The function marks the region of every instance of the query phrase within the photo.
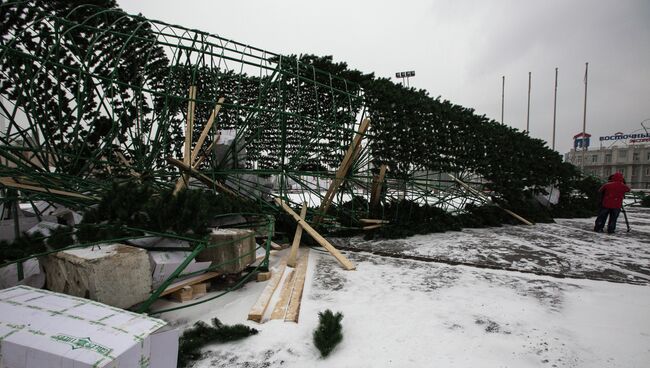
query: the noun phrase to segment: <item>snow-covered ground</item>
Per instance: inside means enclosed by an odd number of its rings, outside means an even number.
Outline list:
[[[194,367],[574,367],[650,367],[650,211],[629,209],[631,232],[627,234],[622,216],[617,234],[611,236],[589,232],[594,220],[559,220],[557,224],[467,230],[387,241],[369,242],[356,238],[345,244],[357,251],[344,253],[357,265],[357,271],[344,271],[332,256],[319,250],[311,249],[299,324],[271,321],[262,324],[246,321],[247,315],[266,283],[249,283],[244,288],[194,308],[168,313],[162,316],[181,327],[216,317],[229,324],[244,323],[260,330],[259,334],[238,342],[205,347],[205,357]],[[317,313],[326,309],[343,312],[343,341],[327,359],[321,359],[312,342],[312,333],[318,322]],[[287,252],[274,254],[275,263]],[[459,262],[469,265],[452,265],[444,261]],[[566,278],[548,276],[566,274]]]

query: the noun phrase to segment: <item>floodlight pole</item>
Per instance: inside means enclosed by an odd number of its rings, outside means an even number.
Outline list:
[[[415,75],[415,71],[407,71],[403,72],[396,72],[395,74],[396,78],[401,79],[402,79],[402,85],[404,85],[404,79],[406,79],[407,88],[410,88],[410,77],[416,76]]]
[[[503,125],[504,121],[504,98],[505,80],[505,76],[502,76],[502,92],[501,111],[501,122]]]
[[[557,92],[558,73],[558,69],[556,66],[555,71],[555,80],[554,97],[554,101],[553,120],[552,141],[552,149],[555,150],[556,127],[556,112]]]
[[[526,133],[529,134],[530,112],[530,104],[531,84],[531,72],[529,72],[528,79],[528,91],[527,110],[527,116],[526,129]]]
[[[583,118],[582,147],[582,154],[581,167],[581,171],[584,172],[585,152],[587,148],[585,143],[586,137],[586,119],[587,99],[588,77],[588,62],[586,62],[585,68],[584,87],[585,85],[584,100]]]

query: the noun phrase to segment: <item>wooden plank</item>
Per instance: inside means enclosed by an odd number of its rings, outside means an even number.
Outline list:
[[[376,224],[387,224],[391,222],[387,220],[373,219],[359,219],[359,221],[363,223]]]
[[[219,182],[210,178],[199,172],[195,168],[187,166],[182,162],[173,158],[169,157],[165,159],[169,163],[188,173],[210,187],[214,186],[220,191],[227,194],[238,197],[238,195],[229,189]]]
[[[450,174],[448,174],[451,178],[459,184],[470,192],[476,195],[481,197],[487,201],[491,202],[491,200],[488,196],[473,188],[454,176]],[[534,225],[533,223],[511,211],[502,207],[496,203],[492,203],[516,219],[527,225]]]
[[[177,180],[175,188],[174,193],[178,193],[181,189],[187,185],[188,184],[184,181],[190,180],[183,175],[181,175]],[[203,161],[207,158],[207,153],[203,155],[202,155],[196,159],[196,160],[192,166],[193,169],[198,169],[198,168]],[[207,152],[210,152],[214,146],[218,141],[221,135],[217,135],[216,139],[211,143],[207,150]]]
[[[307,249],[302,252],[295,270],[294,283],[293,290],[287,311],[285,315],[285,322],[298,322],[301,302],[307,270],[308,262],[309,250]]]
[[[271,242],[271,248],[274,250],[282,250],[288,248],[288,244],[278,244],[272,241]]]
[[[367,230],[371,230],[379,228],[385,226],[382,224],[377,224],[373,225],[367,226],[362,227],[362,230],[366,231]]]
[[[161,296],[167,295],[181,289],[186,286],[190,286],[210,279],[221,275],[217,272],[208,272],[183,280],[177,282],[172,284],[165,289],[160,295]]]
[[[374,179],[376,179],[373,183],[371,197],[371,206],[376,207],[379,203],[381,195],[382,188],[385,176],[387,169],[387,165],[383,163],[380,167],[379,175]]]
[[[208,154],[212,151],[213,147],[217,144],[220,138],[220,135],[217,135],[216,137],[208,147],[204,154],[197,158],[195,162],[194,162],[192,166],[194,169],[198,169],[198,168],[202,162],[206,159]]]
[[[189,95],[187,115],[185,135],[183,163],[191,167],[191,146],[193,127],[194,121],[196,89],[196,86],[190,86],[189,91]],[[187,186],[189,181],[189,174],[183,172],[181,176],[177,181],[173,194],[176,195],[181,190]]]
[[[212,127],[216,117],[220,110],[225,99],[224,97],[220,97],[209,119],[201,133],[201,134],[191,154],[190,162],[194,163],[195,160],[204,142]]]
[[[510,210],[509,210],[498,205],[497,206],[510,215],[516,219],[517,219],[525,224],[530,225],[534,225],[533,223],[529,221],[515,213]]]
[[[258,299],[249,312],[248,319],[256,322],[261,323],[266,310],[271,299],[281,279],[283,274],[286,267],[286,259],[283,259],[276,270],[272,271],[272,276],[265,288]]]
[[[355,268],[354,264],[351,262],[344,256],[332,245],[324,238],[304,220],[297,214],[283,201],[279,198],[275,198],[275,202],[286,212],[293,217],[295,221],[299,223],[306,232],[337,259],[344,269],[349,270],[354,270]]]
[[[257,274],[257,278],[256,281],[258,282],[262,282],[266,281],[270,279],[272,275],[272,272],[268,271],[270,272],[261,272]]]
[[[189,91],[189,96],[187,112],[186,128],[185,132],[184,153],[183,162],[187,165],[191,165],[191,147],[193,130],[195,110],[196,86],[190,86]]]
[[[207,292],[208,283],[200,283],[192,285],[191,284],[192,292],[192,298],[195,299],[203,296],[208,293]]]
[[[361,123],[356,134],[343,159],[340,166],[331,182],[329,187],[319,209],[319,214],[314,219],[314,225],[318,225],[322,219],[322,217],[330,207],[332,200],[338,189],[343,182],[351,165],[351,161],[356,154],[364,134],[370,124],[370,120],[366,117]]]
[[[31,191],[54,194],[63,196],[79,198],[86,199],[97,199],[97,198],[73,192],[47,188],[39,186],[17,183],[13,178],[9,177],[0,177],[0,184],[5,186],[14,188],[19,189],[23,189]]]
[[[193,290],[191,286],[184,286],[184,287],[170,294],[170,297],[174,300],[182,303],[193,299]]]
[[[288,273],[283,284],[279,297],[273,310],[270,317],[271,320],[284,319],[287,310],[294,284],[294,280],[295,270],[288,269],[284,270]]]
[[[349,147],[335,175],[335,177],[330,184],[320,208],[319,212],[325,213],[331,204],[332,200],[338,189],[344,180],[351,165],[351,162],[358,152],[358,149],[364,134],[369,125],[369,119],[364,119],[358,129],[357,133]],[[316,218],[318,224],[320,217]]]
[[[287,264],[290,267],[296,267],[296,260],[301,239],[303,230],[301,225],[298,223],[295,233],[290,253]],[[301,210],[300,216],[304,221],[306,217],[307,207],[307,203],[304,201]]]

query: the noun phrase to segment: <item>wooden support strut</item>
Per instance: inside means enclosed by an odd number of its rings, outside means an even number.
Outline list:
[[[387,164],[381,164],[380,171],[378,176],[374,178],[371,195],[371,206],[376,207],[379,203],[381,195],[382,188],[385,176],[387,169]]]
[[[194,115],[196,92],[196,86],[190,86],[189,91],[189,96],[187,114],[186,127],[185,131],[184,152],[183,163],[188,166],[192,166],[191,155],[191,148],[192,136],[194,121]],[[183,173],[177,181],[173,194],[175,195],[182,189],[187,186],[189,179],[189,174]]]
[[[197,142],[195,147],[191,154],[191,162],[194,163],[198,154],[206,139],[220,110],[225,99],[224,97],[220,97],[218,101],[213,110]]]
[[[345,155],[328,189],[319,210],[319,214],[314,219],[314,225],[318,225],[322,219],[322,217],[328,210],[334,197],[340,186],[344,181],[355,157],[357,156],[363,136],[371,121],[366,117],[361,123],[356,134]]]
[[[47,188],[39,186],[24,184],[19,183],[12,178],[8,177],[0,177],[0,184],[9,187],[17,189],[23,189],[28,191],[32,191],[44,193],[48,193],[62,196],[79,198],[84,199],[92,200],[97,198],[73,192]]]
[[[288,261],[287,260],[287,265],[291,267],[296,267],[296,260],[301,239],[303,230],[299,222],[298,224],[295,233]],[[300,215],[301,219],[305,221],[307,209],[307,203],[303,202]]]
[[[298,222],[307,233],[337,259],[344,269],[349,270],[354,270],[355,268],[354,264],[351,262],[344,256],[332,245],[314,229],[304,220],[289,207],[283,200],[279,198],[275,198],[275,202],[286,212],[293,217],[296,222]]]
[[[169,157],[166,160],[166,161],[199,180],[205,184],[210,187],[214,186],[217,189],[223,193],[231,195],[237,197],[238,195],[234,192],[229,189],[221,183],[215,180],[213,180],[205,175],[197,171],[195,168],[187,166],[179,160]]]
[[[362,223],[373,224],[388,224],[391,222],[387,220],[373,219],[360,219],[358,220]]]
[[[194,162],[192,166],[193,169],[198,169],[198,168],[203,161],[207,158],[207,155],[213,148],[218,142],[220,138],[220,135],[217,135],[215,139],[208,147],[205,154],[203,154],[197,158]]]
[[[362,231],[363,229],[364,231],[376,229],[385,226],[382,224],[374,224],[376,225],[371,225],[362,227]]]
[[[487,201],[491,201],[489,197],[483,193],[471,187],[454,176],[450,174],[448,174],[451,178],[459,184],[470,192],[481,197]],[[506,209],[495,203],[492,203],[496,206],[516,219],[527,225],[534,225],[533,223],[518,215],[510,210]]]

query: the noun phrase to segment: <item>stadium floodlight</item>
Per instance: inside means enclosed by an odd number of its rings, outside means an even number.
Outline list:
[[[406,79],[407,86],[410,87],[409,82],[409,78],[415,76],[415,71],[406,71],[402,72],[396,72],[395,74],[396,78],[398,78],[402,79],[402,84],[404,84],[404,79]]]

